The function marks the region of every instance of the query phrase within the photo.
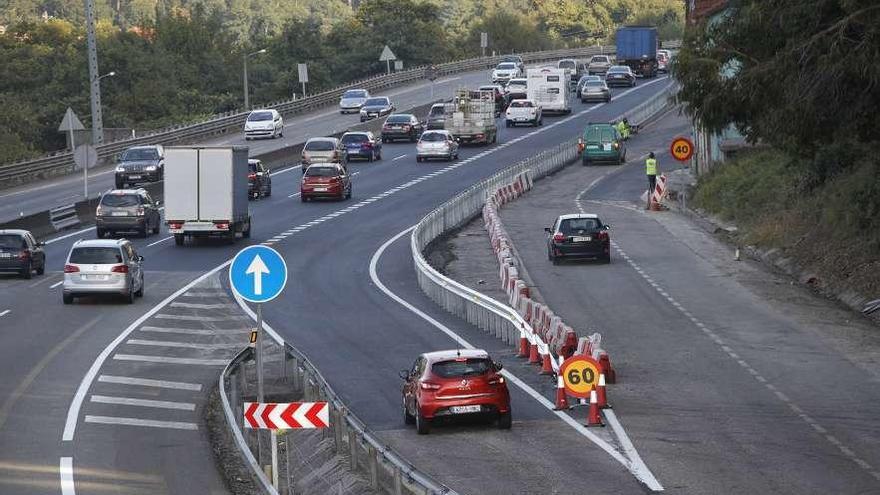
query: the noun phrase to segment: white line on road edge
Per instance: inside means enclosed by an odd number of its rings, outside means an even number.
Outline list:
[[[602,411],[603,415],[612,428],[619,441],[625,455],[630,459],[631,463],[630,469],[636,477],[644,482],[653,491],[663,491],[663,488],[653,475],[638,453],[612,409],[606,409]],[[654,484],[653,486],[646,480],[651,480]]]
[[[61,457],[59,470],[60,472],[60,477],[61,495],[75,495],[75,491],[73,473],[73,461],[72,457]]]
[[[12,312],[8,309],[1,312],[0,313],[0,317],[4,316]]]
[[[636,466],[633,462],[616,451],[612,445],[600,438],[563,411],[554,411],[554,404],[530,386],[505,369],[500,372],[510,381],[517,386],[543,406],[554,414],[580,434],[595,444],[624,466],[640,481],[654,491],[662,491],[663,487],[645,466],[643,471],[640,466]],[[370,276],[374,284],[389,297],[400,304],[438,329],[464,348],[474,349],[473,345],[444,325],[400,297],[385,286],[377,275],[377,263],[384,252],[389,246],[414,229],[416,227],[410,227],[386,241],[373,255],[370,261],[369,270]]]
[[[392,159],[391,161],[395,161],[403,158],[407,156],[407,154],[403,154],[403,155],[398,156]]]
[[[152,387],[173,389],[195,391],[199,391],[203,388],[201,384],[181,382],[138,378],[107,375],[102,375],[98,377],[98,382]]]
[[[50,289],[53,289],[63,284],[64,281],[62,280],[50,286]]]
[[[161,243],[165,241],[173,238],[173,234],[172,236],[168,236],[159,240],[146,245],[146,247],[151,247]]]

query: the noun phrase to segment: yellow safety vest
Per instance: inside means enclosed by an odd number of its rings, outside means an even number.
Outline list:
[[[648,158],[645,163],[646,163],[646,174],[649,175],[657,175],[657,163],[656,159],[650,158]]]

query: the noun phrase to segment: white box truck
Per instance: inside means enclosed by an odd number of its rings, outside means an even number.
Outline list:
[[[571,113],[570,98],[571,89],[569,82],[571,72],[567,69],[553,68],[527,69],[527,99],[532,100],[540,106],[544,113],[562,113],[567,114]]]
[[[243,238],[250,237],[251,221],[248,200],[248,147],[229,146],[225,147],[165,147],[164,194],[166,224],[174,236],[176,245],[182,245],[187,237],[218,237],[233,242],[240,233]]]
[[[495,118],[496,107],[495,94],[491,91],[474,91],[466,89],[458,89],[451,102],[444,105],[445,119],[444,126],[460,143],[480,143],[488,145],[497,141],[497,126]]]

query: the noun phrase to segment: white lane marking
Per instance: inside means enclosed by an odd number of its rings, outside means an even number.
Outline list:
[[[816,431],[821,433],[826,430],[809,416],[803,413],[803,409],[760,374],[748,363],[737,354],[714,332],[703,323],[691,315],[684,307],[658,285],[654,283],[646,273],[639,272],[640,276],[647,281],[651,281],[651,286],[666,299],[673,303],[673,307],[690,320],[726,354],[773,394],[793,412],[807,424]],[[848,458],[874,478],[880,481],[880,472],[859,457],[850,449],[838,441],[832,441],[825,435],[826,439]],[[612,246],[625,260],[631,267],[638,268],[637,264],[620,248],[616,241],[612,241]],[[575,199],[575,204],[581,213],[585,212],[581,203],[582,198],[592,187],[595,182],[580,192]]]
[[[241,329],[194,329],[175,327],[165,327],[143,326],[138,330],[142,332],[164,333],[211,336],[214,335],[240,335],[248,332],[248,329],[243,328]]]
[[[77,231],[58,237],[57,237],[44,241],[46,245],[48,245],[65,239],[85,233],[93,230],[96,228],[93,226]]]
[[[71,441],[74,436],[79,413],[87,392],[101,367],[112,352],[140,325],[182,294],[191,289],[197,284],[228,266],[232,260],[230,259],[210,270],[172,294],[136,320],[105,348],[94,362],[80,383],[69,408],[61,441]],[[577,118],[603,105],[597,105],[558,121],[521,136],[489,150],[493,152],[503,149],[515,143],[539,133],[544,132],[572,119]],[[619,96],[647,87],[665,80],[666,76],[623,92]],[[440,170],[445,173],[465,164],[469,160],[464,160],[457,164],[448,166]],[[296,166],[275,173],[283,173],[300,167]]]
[[[11,310],[7,309],[8,310],[2,310],[4,311],[0,312],[0,317],[7,315],[7,314],[11,313]]]
[[[62,280],[50,286],[50,289],[53,289],[63,284],[65,282]]]
[[[184,315],[162,314],[157,314],[154,318],[160,319],[164,319],[188,321],[209,321],[213,322],[242,320],[242,317],[230,315],[231,316],[224,316],[212,317],[193,315]]]
[[[243,349],[247,344],[245,341],[240,344],[230,343],[198,343],[167,341],[161,341],[138,339],[130,339],[124,342],[128,345],[137,345],[161,347],[181,348],[204,349]]]
[[[620,443],[620,445],[626,455],[630,460],[632,464],[630,469],[636,477],[645,483],[647,487],[653,491],[664,491],[663,487],[653,475],[638,453],[613,410],[609,408],[602,411],[603,415],[612,428]]]
[[[403,158],[407,156],[407,154],[402,154],[404,155],[401,155],[392,159],[391,161],[396,161]]]
[[[500,371],[506,378],[580,434],[595,444],[624,466],[638,479],[649,486],[658,486],[661,491],[662,487],[646,467],[643,472],[636,470],[641,468],[615,450],[613,446],[590,431],[563,411],[554,411],[555,405],[538,392],[515,376],[508,369]],[[463,348],[474,349],[474,346],[456,333],[435,319],[414,306],[387,288],[379,278],[377,274],[378,261],[389,246],[411,231],[415,227],[410,227],[387,240],[373,255],[370,261],[369,270],[371,279],[376,286],[389,297],[445,334]]]
[[[288,196],[288,198],[290,198],[297,197],[301,195],[301,193],[295,193]]]
[[[202,387],[201,384],[182,382],[148,379],[107,375],[100,375],[97,382],[140,386],[162,388],[195,391],[201,391]]]
[[[182,308],[199,309],[210,309],[233,308],[237,307],[234,304],[230,303],[204,304],[198,303],[194,303],[174,302],[170,304],[170,307]]]
[[[60,473],[60,477],[61,495],[75,495],[75,490],[73,472],[73,461],[72,457],[61,457],[59,469]]]
[[[113,356],[114,360],[158,363],[186,365],[209,366],[224,366],[228,364],[229,359],[212,359],[190,358],[181,358],[162,356],[148,355],[117,354]]]
[[[151,243],[147,244],[146,247],[151,247],[161,243],[165,241],[173,238],[173,234],[172,236],[168,236],[166,237]]]
[[[195,403],[155,400],[106,396],[93,394],[90,398],[90,401],[96,403],[133,406],[142,407],[150,407],[154,408],[195,411]]]
[[[198,430],[198,425],[194,423],[184,422],[149,420],[136,418],[116,417],[86,415],[83,422],[89,423],[113,425],[138,426],[145,427],[186,430]]]

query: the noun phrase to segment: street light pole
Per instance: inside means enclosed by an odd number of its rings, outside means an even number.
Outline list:
[[[92,143],[99,146],[103,141],[103,126],[101,108],[99,75],[98,71],[96,41],[95,26],[95,17],[94,0],[85,0],[85,4],[87,29],[87,53],[91,96],[90,100],[92,117]]]
[[[255,52],[249,53],[244,55],[243,60],[243,77],[244,99],[244,107],[245,111],[250,110],[249,98],[248,75],[248,71],[247,64],[248,58],[255,55],[260,54],[266,53],[267,49],[262,49]]]

